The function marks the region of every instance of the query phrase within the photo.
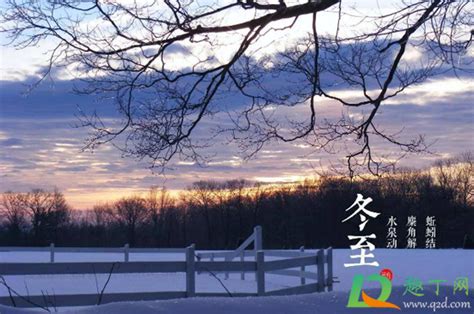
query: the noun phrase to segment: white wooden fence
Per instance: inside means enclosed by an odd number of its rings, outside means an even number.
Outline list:
[[[128,293],[117,293],[65,295],[44,296],[46,295],[24,296],[13,295],[0,297],[0,304],[19,307],[31,307],[35,304],[45,307],[78,306],[101,304],[120,301],[128,301],[149,300],[211,296],[228,296],[228,293],[208,293],[196,292],[195,282],[196,272],[229,273],[241,273],[241,277],[248,272],[254,272],[257,283],[257,288],[255,292],[245,293],[232,293],[232,296],[258,296],[299,294],[315,292],[331,291],[333,284],[332,249],[319,250],[315,253],[305,252],[303,248],[299,251],[275,250],[261,250],[261,228],[257,227],[252,235],[236,251],[200,253],[196,254],[194,244],[184,249],[145,249],[131,248],[127,245],[122,248],[62,248],[52,245],[47,248],[29,248],[3,247],[0,251],[50,251],[50,263],[0,263],[0,276],[29,275],[93,274],[148,273],[186,273],[186,291],[171,291]],[[55,262],[55,252],[99,252],[124,253],[124,262]],[[300,285],[279,290],[267,291],[265,287],[265,274],[273,274],[300,277]],[[145,253],[185,253],[185,261],[129,261],[129,254],[134,252]],[[255,242],[253,250],[244,250],[251,242]],[[316,266],[316,273],[308,271],[309,266]],[[244,259],[249,256],[253,257],[252,262]],[[237,256],[242,257],[237,261],[232,261]],[[273,257],[273,260],[266,260],[266,257]],[[210,261],[203,261],[204,258],[210,258]],[[217,258],[223,258],[223,261],[216,261]],[[283,259],[274,259],[274,257],[283,257]]]
[[[245,261],[245,256],[249,256],[249,254],[252,254],[256,262],[257,258],[257,252],[263,248],[262,239],[262,230],[261,226],[255,226],[253,232],[237,249],[230,251],[226,251],[203,253],[198,253],[197,256],[198,260],[202,260],[207,258],[213,261],[217,258],[224,258],[225,261],[231,261],[236,258],[240,256],[240,261]],[[247,252],[244,250],[253,244],[253,251]],[[241,280],[245,280],[245,272],[241,272]],[[227,271],[224,278],[229,279],[229,273]]]

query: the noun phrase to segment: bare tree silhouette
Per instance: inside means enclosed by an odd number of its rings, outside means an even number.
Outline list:
[[[27,222],[25,216],[26,216],[23,199],[22,195],[15,193],[11,192],[7,192],[2,194],[2,198],[0,204],[0,215],[4,218],[7,223],[7,229],[11,235],[12,240],[14,241],[18,239]]]
[[[223,111],[229,114],[231,123],[216,130],[215,134],[225,133],[238,144],[246,158],[252,157],[269,141],[304,141],[316,148],[333,152],[344,150],[351,175],[363,168],[375,174],[392,164],[373,151],[374,138],[391,143],[410,153],[422,152],[428,149],[423,137],[405,141],[396,133],[387,132],[377,125],[376,118],[383,103],[388,99],[396,96],[408,87],[449,68],[459,73],[470,59],[466,53],[472,40],[472,14],[470,0],[402,1],[389,12],[373,16],[359,16],[358,26],[366,31],[348,32],[343,27],[343,21],[354,17],[355,13],[337,0],[285,1],[220,1],[200,2],[183,0],[147,1],[42,1],[8,0],[3,13],[1,30],[11,38],[11,44],[19,48],[32,47],[46,39],[53,39],[54,47],[49,54],[50,59],[46,75],[57,65],[71,66],[88,85],[78,92],[100,94],[113,99],[123,119],[109,124],[96,114],[82,116],[82,125],[91,127],[93,131],[86,147],[92,148],[124,136],[126,142],[120,147],[129,154],[150,160],[153,166],[165,167],[174,156],[199,162],[205,161],[200,148],[211,143],[198,141],[193,136],[201,122]],[[359,112],[356,116],[345,115],[336,120],[317,117],[317,104],[323,99],[330,99],[347,108]],[[304,24],[307,35],[272,54],[259,53],[265,45],[272,45],[289,31],[300,32],[295,26],[299,22]],[[318,17],[326,11],[332,12],[337,25],[335,34],[322,36],[318,30]],[[407,49],[416,46],[424,56],[418,65],[410,66],[404,59]],[[285,113],[285,109],[303,105],[308,111],[293,118]],[[360,92],[361,98],[355,99],[340,92],[343,87]],[[228,109],[238,103],[238,108]]]
[[[125,228],[127,233],[127,238],[131,246],[134,246],[136,243],[136,233],[137,227],[145,221],[148,213],[145,200],[137,196],[134,197],[124,198],[119,201],[115,203],[113,214],[117,222]]]
[[[474,156],[472,152],[466,152],[458,156],[447,159],[443,159],[436,161],[431,171],[436,183],[438,183],[443,189],[452,191],[452,198],[455,199],[466,207],[467,207],[472,200],[474,195]]]
[[[150,189],[146,199],[145,200],[148,211],[148,218],[152,221],[153,236],[155,240],[155,245],[161,245],[158,239],[162,238],[162,234],[164,234],[164,230],[168,229],[168,233],[170,228],[164,226],[164,224],[166,217],[169,213],[170,209],[175,205],[175,200],[171,196],[168,191],[165,187],[159,188],[153,185]]]
[[[32,207],[40,215],[48,204],[56,203],[55,208],[60,209],[61,201],[60,192],[42,192],[35,190],[29,193],[4,193],[0,202],[0,245],[43,246],[53,239],[56,246],[107,246],[116,247],[128,243],[133,247],[183,247],[192,241],[201,249],[232,249],[241,244],[234,241],[251,232],[255,225],[261,225],[266,232],[264,242],[267,248],[297,248],[304,244],[305,248],[326,246],[345,247],[349,244],[346,235],[354,226],[345,225],[342,229],[333,227],[345,218],[344,211],[337,210],[343,204],[352,204],[355,192],[373,197],[379,208],[383,208],[382,221],[386,221],[393,215],[400,222],[413,215],[422,222],[427,216],[434,216],[438,222],[437,247],[469,247],[474,235],[472,228],[474,203],[472,184],[473,172],[471,151],[450,159],[437,162],[422,170],[402,169],[393,174],[354,180],[339,175],[327,174],[295,184],[279,185],[252,184],[238,179],[226,181],[197,181],[174,200],[165,189],[152,188],[149,193],[97,205],[92,212],[72,211],[71,217],[60,224],[54,223],[53,214],[35,219],[31,212]],[[374,225],[373,232],[382,234],[386,231],[386,224]],[[384,247],[386,239],[382,236],[375,245]],[[404,233],[407,227],[402,223],[399,231]],[[155,219],[149,219],[150,215],[156,215]],[[422,233],[419,240],[427,237]]]
[[[35,244],[44,244],[57,239],[59,228],[69,223],[71,207],[68,205],[64,196],[59,190],[47,191],[40,189],[34,189],[30,192],[24,193],[15,193],[11,192],[3,193],[0,205],[0,214],[5,215],[12,238],[14,241],[23,230],[28,220],[31,225],[31,230]]]

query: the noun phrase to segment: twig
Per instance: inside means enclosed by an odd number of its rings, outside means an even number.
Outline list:
[[[117,263],[118,262],[114,262],[112,265],[112,266],[108,275],[108,277],[100,293],[97,305],[99,305],[101,304],[103,295],[107,286],[110,281],[111,277],[113,273],[113,271]]]
[[[99,289],[97,276],[94,265],[91,267],[93,268],[93,272],[95,281],[96,289],[97,294],[99,294]]]
[[[52,302],[53,308],[54,306],[54,311],[57,312],[58,312],[57,307],[57,303],[56,294],[53,288],[52,292],[53,290],[52,300],[53,298]]]
[[[16,303],[11,292],[11,288],[4,284],[7,288],[9,295],[11,301],[14,307],[16,307]],[[2,276],[2,280],[5,281],[5,280]]]
[[[25,290],[28,298],[30,295],[29,290],[26,280],[24,280]]]
[[[50,303],[48,297],[47,299],[47,295],[46,295],[44,290],[41,290],[41,293],[43,300],[44,303],[47,307],[49,304]]]
[[[219,277],[213,272],[208,269],[209,268],[203,267],[205,271],[206,271],[217,280],[220,284],[225,290],[230,297],[233,297],[232,293],[228,290],[228,289],[223,283]],[[195,256],[199,261],[200,259],[200,257],[195,254]]]
[[[56,296],[53,288],[53,295],[50,295],[48,291],[49,290],[43,290],[41,291],[43,298],[45,304],[47,304],[47,306],[52,306],[54,310],[54,312],[57,312],[56,301]]]
[[[12,293],[21,299],[35,307],[40,308],[48,312],[52,312],[49,309],[49,308],[42,306],[21,295],[15,290],[8,285],[5,279],[1,274],[0,277],[0,284],[1,284],[7,288],[10,294]],[[12,296],[9,297],[13,298]]]

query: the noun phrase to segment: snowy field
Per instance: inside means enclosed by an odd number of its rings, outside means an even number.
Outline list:
[[[353,275],[377,273],[383,268],[389,268],[394,272],[393,284],[395,288],[390,301],[396,300],[402,296],[404,280],[409,277],[415,277],[426,283],[430,280],[441,279],[446,280],[446,285],[451,285],[457,277],[469,277],[471,288],[474,284],[474,250],[395,250],[377,249],[374,254],[381,267],[366,267],[344,268],[343,264],[350,261],[351,250],[337,249],[334,253],[334,274],[340,282],[334,285],[335,292],[294,296],[277,297],[223,298],[199,298],[146,302],[128,302],[72,309],[61,309],[61,312],[78,313],[212,313],[344,313],[365,313],[371,310],[345,308]],[[56,275],[6,276],[5,278],[10,286],[24,295],[95,293],[103,287],[108,275]],[[185,273],[173,274],[113,274],[105,292],[128,292],[185,291]],[[56,253],[56,262],[103,261],[123,261],[123,254],[113,253]],[[240,280],[240,274],[233,273],[226,281],[223,274],[219,276],[226,287],[232,292],[256,292],[256,285],[254,274],[247,272],[245,280]],[[30,262],[49,262],[49,252],[0,252],[0,263],[13,262],[23,263]],[[130,253],[130,261],[185,261],[184,254],[174,253]],[[226,292],[217,279],[206,273],[202,273],[196,276],[196,292]],[[299,278],[266,274],[266,291],[299,285]],[[32,310],[17,310],[0,306],[0,314],[13,313],[27,313]],[[451,309],[445,313],[474,313],[474,308],[465,311]],[[0,287],[0,295],[5,296],[9,293],[4,287]],[[468,298],[474,306],[473,291]],[[307,267],[307,271],[316,271]],[[419,313],[430,313],[425,310]],[[437,309],[436,313],[443,312]]]

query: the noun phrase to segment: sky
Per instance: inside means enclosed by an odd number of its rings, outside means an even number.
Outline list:
[[[149,162],[125,156],[112,145],[103,145],[93,151],[83,151],[84,143],[90,129],[77,127],[79,109],[89,112],[96,110],[107,120],[117,117],[115,109],[91,96],[72,94],[72,87],[78,82],[67,75],[60,76],[53,80],[46,80],[33,90],[28,89],[37,74],[45,65],[45,52],[51,43],[47,42],[36,47],[22,50],[4,46],[0,48],[0,192],[11,191],[23,192],[35,188],[51,189],[56,187],[64,193],[67,199],[75,208],[87,209],[96,203],[112,200],[135,193],[143,193],[151,186],[167,186],[170,190],[178,191],[199,180],[224,180],[238,178],[272,183],[279,182],[290,182],[314,175],[329,164],[343,163],[342,154],[331,155],[317,150],[301,142],[267,144],[256,157],[248,161],[243,159],[236,145],[228,142],[224,136],[216,139],[215,144],[206,151],[212,158],[204,167],[187,161],[174,160],[164,175],[149,168]],[[473,100],[474,76],[445,74],[438,76],[408,90],[384,104],[377,121],[384,129],[396,131],[402,128],[406,136],[426,135],[427,140],[433,143],[430,154],[408,156],[399,165],[413,167],[426,167],[436,159],[454,156],[460,153],[473,150],[474,119]],[[207,137],[208,130],[225,121],[218,115],[211,120],[203,121],[196,136]],[[337,114],[342,110],[326,99],[318,104],[318,113]],[[364,11],[381,1],[360,1],[358,9]],[[324,19],[333,22],[333,12],[322,18],[322,27],[332,28]],[[292,108],[291,114],[304,116],[306,108]],[[391,153],[396,147],[382,145],[381,150]],[[408,54],[412,58],[420,58],[414,50]],[[0,35],[0,42],[6,43],[5,35]]]

